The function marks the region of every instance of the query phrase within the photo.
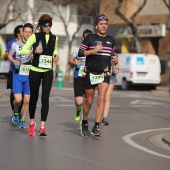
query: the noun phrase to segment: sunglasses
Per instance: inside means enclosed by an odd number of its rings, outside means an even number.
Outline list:
[[[100,16],[96,19],[99,20],[107,20],[108,22],[108,18],[105,16]]]
[[[45,23],[41,25],[44,27],[51,27],[52,25],[52,23]]]

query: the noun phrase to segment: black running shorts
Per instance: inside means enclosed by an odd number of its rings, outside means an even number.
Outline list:
[[[12,83],[13,79],[13,72],[11,71],[9,71],[7,77],[7,89],[13,89]]]
[[[90,81],[90,74],[88,73],[86,73],[85,80],[85,89],[93,89],[99,84],[92,85]],[[102,81],[109,84],[110,80],[110,76],[104,76],[104,81]]]
[[[77,97],[82,96],[83,98],[84,94],[84,78],[82,77],[76,77],[78,78],[74,78],[74,93],[75,97]]]

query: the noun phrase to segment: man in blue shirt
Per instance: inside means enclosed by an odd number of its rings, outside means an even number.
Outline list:
[[[16,26],[14,30],[14,34],[15,38],[7,42],[6,50],[4,56],[4,60],[8,60],[8,55],[10,51],[12,44],[17,41],[22,39],[23,33],[23,25],[19,25],[17,26]],[[7,78],[7,89],[11,89],[10,100],[11,107],[12,111],[14,110],[13,101],[14,101],[14,97],[12,84],[13,74],[13,70],[14,64],[11,62],[8,75]],[[19,110],[21,111],[21,107]],[[20,116],[21,118],[21,113]]]
[[[28,74],[29,76],[29,70],[31,66],[31,59],[30,55],[20,55],[20,51],[26,42],[28,38],[32,35],[33,31],[33,25],[30,23],[26,23],[23,28],[23,36],[22,40],[15,42],[12,44],[11,49],[8,55],[8,59],[13,63],[14,63],[15,67],[13,69],[13,84],[14,102],[14,113],[12,117],[12,123],[19,125],[20,128],[26,128],[25,120],[29,107],[30,94],[29,79]],[[21,105],[23,99],[22,117],[20,122],[19,118],[19,108]],[[32,48],[31,46],[30,51]]]

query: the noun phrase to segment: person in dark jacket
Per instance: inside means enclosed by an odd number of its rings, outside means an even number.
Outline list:
[[[41,100],[42,104],[41,109],[41,123],[39,131],[39,136],[47,136],[45,126],[46,121],[49,110],[49,98],[53,80],[53,61],[57,61],[59,60],[58,51],[58,37],[52,34],[51,30],[52,24],[52,18],[48,14],[44,14],[39,18],[38,23],[36,29],[40,31],[39,32],[34,34],[28,39],[26,44],[22,47],[21,54],[24,55],[29,54],[33,54],[32,66],[31,66],[29,74],[30,90],[30,98],[29,109],[30,121],[28,133],[29,136],[34,136],[35,134],[35,129],[36,123],[34,119],[35,117],[36,105],[38,100],[39,90],[40,84],[42,84],[42,93]],[[29,50],[29,49],[32,45],[33,46],[33,50]]]

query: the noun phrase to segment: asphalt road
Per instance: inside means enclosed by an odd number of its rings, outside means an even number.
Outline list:
[[[91,136],[88,139],[81,136],[79,128],[79,122],[74,120],[73,115],[75,110],[74,103],[74,99],[72,85],[68,84],[59,90],[54,82],[50,98],[50,107],[49,114],[46,125],[48,137],[38,137],[38,133],[40,122],[40,109],[41,103],[39,99],[36,112],[36,119],[37,123],[36,130],[37,134],[33,137],[29,137],[27,134],[27,129],[20,129],[10,123],[11,111],[9,103],[9,90],[5,89],[5,79],[0,79],[0,90],[4,95],[0,97],[0,132],[1,136],[0,143],[0,170],[81,170],[104,170],[162,170],[169,170],[170,166],[170,147],[161,140],[161,134],[170,130],[170,104],[169,99],[163,98],[155,97],[148,91],[141,90],[131,91],[126,91],[116,90],[112,93],[111,106],[108,119],[111,125],[107,126],[100,126],[102,137],[98,138]],[[89,117],[89,130],[91,130],[94,123],[96,100],[96,95]],[[27,115],[26,121],[28,125],[29,120]]]

